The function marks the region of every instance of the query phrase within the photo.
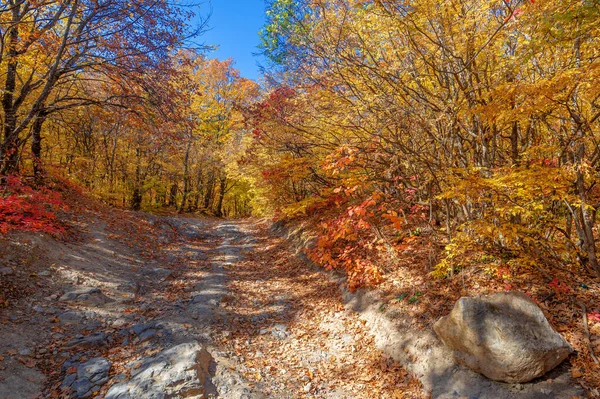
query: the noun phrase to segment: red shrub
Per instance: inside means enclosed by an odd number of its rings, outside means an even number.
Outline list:
[[[15,176],[7,176],[5,180],[4,184],[0,185],[0,233],[4,234],[12,230],[39,231],[54,234],[62,233],[66,230],[59,224],[54,211],[61,210],[65,210],[66,206],[59,194],[45,188],[35,189],[23,183],[19,177]]]

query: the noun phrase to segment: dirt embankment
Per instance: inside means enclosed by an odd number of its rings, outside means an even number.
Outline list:
[[[425,389],[435,398],[494,398],[505,399],[514,398],[541,399],[550,397],[567,399],[584,396],[584,390],[571,376],[570,365],[567,361],[543,377],[526,384],[509,384],[494,382],[456,363],[450,350],[443,345],[432,329],[432,325],[437,321],[435,317],[425,321],[414,306],[420,299],[421,295],[409,294],[405,291],[391,295],[382,289],[364,289],[351,292],[344,287],[344,277],[336,272],[326,273],[329,279],[338,282],[346,309],[351,309],[357,313],[367,326],[376,346],[386,355],[400,363],[406,370],[419,379]],[[293,224],[275,223],[272,230],[287,240],[304,262],[311,263],[303,253],[314,243],[315,237],[307,225],[300,223]],[[422,284],[421,292],[425,293],[428,285]],[[439,317],[443,314],[444,309],[437,309]]]

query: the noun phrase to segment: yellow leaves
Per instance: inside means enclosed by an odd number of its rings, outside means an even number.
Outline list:
[[[477,219],[469,220],[460,225],[459,231],[445,250],[446,257],[436,266],[433,274],[439,278],[447,275],[458,261],[467,262],[477,258],[477,254],[486,253],[491,250],[508,252],[514,259],[510,261],[516,263],[523,267],[536,267],[543,253],[552,254],[547,256],[561,255],[563,259],[575,259],[574,244],[566,245],[564,235],[548,234],[560,226],[567,211],[564,205],[565,201],[576,207],[579,202],[573,191],[572,175],[563,168],[555,167],[551,161],[541,159],[526,166],[487,170],[479,168],[471,170],[453,171],[454,175],[448,182],[448,186],[440,197],[444,199],[452,199],[462,206],[480,209]]]

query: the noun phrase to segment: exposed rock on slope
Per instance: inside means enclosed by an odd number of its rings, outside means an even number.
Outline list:
[[[493,380],[515,383],[530,381],[545,374],[563,361],[573,351],[570,346],[550,325],[538,306],[524,294],[517,292],[507,292],[481,297],[464,297],[458,300],[450,315],[441,318],[433,327],[444,343],[452,349],[458,361]]]

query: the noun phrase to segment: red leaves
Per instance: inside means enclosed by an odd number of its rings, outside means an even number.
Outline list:
[[[549,283],[547,284],[557,293],[568,293],[572,291],[571,287],[562,282],[558,281],[559,280],[555,278]]]
[[[52,234],[56,234],[64,232],[64,228],[58,224],[55,213],[53,211],[66,208],[59,194],[44,188],[39,190],[36,190],[29,186],[23,184],[19,178],[15,176],[7,176],[5,185],[0,193],[0,233],[4,234],[12,230],[40,231]]]

